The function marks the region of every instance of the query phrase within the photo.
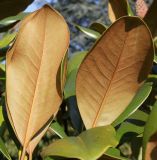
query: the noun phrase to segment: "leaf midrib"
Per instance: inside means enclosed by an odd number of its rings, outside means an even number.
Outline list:
[[[103,108],[103,105],[102,105],[105,101],[108,94],[111,88],[112,82],[114,78],[117,71],[117,69],[119,65],[119,63],[124,52],[126,42],[128,38],[128,34],[129,34],[127,31],[126,35],[123,45],[121,53],[119,56],[115,69],[115,71],[114,71],[108,86],[107,89],[107,90],[100,105],[100,109],[99,107],[97,114],[96,112],[96,116],[93,122],[92,127],[92,128],[96,127],[98,119],[99,119],[101,112]]]

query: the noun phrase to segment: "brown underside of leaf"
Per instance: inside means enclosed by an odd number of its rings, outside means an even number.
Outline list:
[[[123,17],[115,22],[102,36],[92,49],[84,60],[79,69],[76,82],[76,93],[78,105],[82,118],[85,124],[86,128],[88,128],[110,124],[120,115],[131,101],[135,95],[139,88],[143,83],[149,73],[152,66],[153,56],[153,44],[152,39],[150,33],[148,29],[142,20],[136,17]]]
[[[126,16],[127,14],[127,4],[126,0],[109,0],[108,9],[108,14],[111,21],[112,22],[113,22],[117,19],[123,16]]]
[[[69,33],[67,25],[61,15],[50,7],[46,5],[41,9],[31,14],[25,18],[22,22],[19,33],[13,46],[7,54],[6,75],[7,78],[6,83],[7,102],[8,106],[7,110],[9,111],[10,119],[13,125],[19,140],[25,149],[31,145],[29,144],[37,144],[41,137],[44,134],[43,129],[45,132],[49,121],[57,112],[62,101],[62,96],[61,91],[60,80],[58,75],[59,73],[60,64],[67,51],[69,43]],[[38,136],[37,140],[36,142],[29,143]],[[30,147],[34,149],[34,145]],[[39,131],[42,134],[38,134]]]

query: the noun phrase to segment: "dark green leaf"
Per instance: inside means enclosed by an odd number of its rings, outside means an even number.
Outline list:
[[[105,31],[107,30],[105,29],[109,28],[103,24],[96,22],[94,22],[94,24],[93,22],[89,28],[95,31],[100,33],[101,34]]]
[[[6,148],[4,143],[0,137],[0,152],[9,160],[11,160],[11,158]]]

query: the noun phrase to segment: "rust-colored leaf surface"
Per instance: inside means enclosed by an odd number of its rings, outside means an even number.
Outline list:
[[[108,7],[108,14],[111,21],[112,22],[113,22],[117,19],[123,16],[126,16],[127,14],[127,4],[126,0],[109,0]]]
[[[150,33],[148,29],[142,20],[137,17],[123,17],[116,21],[102,36],[89,53],[81,65],[78,72],[76,83],[76,93],[78,105],[82,118],[85,124],[86,128],[88,128],[110,124],[120,115],[131,101],[135,95],[140,86],[142,85],[151,69],[153,58],[153,44],[152,39]]]
[[[63,18],[58,12],[46,5],[41,9],[31,14],[23,20],[17,37],[15,42],[13,46],[7,54],[6,75],[7,79],[6,81],[7,103],[7,109],[10,121],[19,140],[23,146],[25,151],[26,150],[31,153],[42,136],[46,131],[48,125],[57,112],[62,101],[62,93],[60,83],[60,68],[61,62],[67,51],[69,43],[69,31],[66,23]]]

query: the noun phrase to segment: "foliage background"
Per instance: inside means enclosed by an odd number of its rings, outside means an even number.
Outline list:
[[[106,25],[110,25],[111,22],[108,18],[107,9],[107,5],[108,1],[106,0],[46,0],[48,1],[42,0],[36,0],[24,11],[31,12],[39,8],[45,4],[45,3],[49,3],[55,8],[64,16],[67,21],[70,28],[71,38],[70,48],[69,51],[70,55],[75,52],[79,51],[83,51],[89,49],[94,42],[93,39],[91,39],[85,35],[75,28],[73,24],[77,24],[81,26],[87,27],[93,22],[98,22],[102,23]],[[7,131],[6,131],[5,135],[5,139],[6,145],[10,154],[13,158],[14,159],[18,159],[15,156],[17,152],[17,150],[13,141],[11,140],[9,135]],[[43,144],[46,140],[48,144],[51,138],[51,134],[47,133],[46,137],[44,137],[44,141],[42,140],[39,145],[39,149]],[[129,148],[126,144],[126,146],[124,146],[124,151],[125,149],[128,155],[129,149]],[[0,152],[0,159],[3,160],[4,158]],[[147,0],[148,5],[153,1],[151,0]],[[157,68],[155,65],[154,72],[157,72],[155,68]],[[134,10],[133,6],[133,2],[132,7]],[[39,160],[39,156],[37,159]]]

